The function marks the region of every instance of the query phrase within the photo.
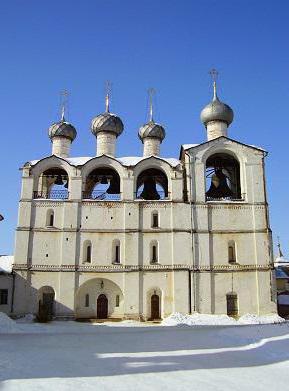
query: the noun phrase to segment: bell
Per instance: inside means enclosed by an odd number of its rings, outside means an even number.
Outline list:
[[[108,181],[106,176],[102,176],[100,182],[102,184],[108,184]]]
[[[58,175],[54,183],[56,185],[63,185],[63,183],[62,176],[60,175]]]
[[[109,187],[106,192],[109,194],[119,194],[120,192],[120,188],[119,184],[116,179],[111,179],[109,183],[110,184]]]
[[[219,169],[214,172],[216,173],[212,175],[211,181],[211,185],[209,189],[206,194],[209,197],[218,199],[231,197],[234,195],[233,194],[227,183],[227,178],[222,171],[222,170]]]
[[[156,188],[156,184],[155,180],[151,177],[147,177],[144,182],[144,185],[142,193],[140,194],[140,198],[142,198],[148,200],[159,200],[160,198],[160,196]]]

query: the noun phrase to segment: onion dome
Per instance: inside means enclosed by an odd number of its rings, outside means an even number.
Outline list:
[[[214,81],[214,94],[213,99],[209,104],[205,106],[201,112],[200,118],[201,118],[202,123],[206,126],[208,122],[213,121],[218,121],[225,122],[228,126],[232,123],[234,116],[233,110],[232,110],[230,106],[220,101],[217,95],[216,90],[216,84]]]
[[[77,132],[74,126],[65,120],[64,116],[63,115],[61,121],[58,122],[53,124],[49,127],[48,134],[50,139],[52,139],[55,137],[61,137],[66,138],[72,141],[76,138],[77,134]]]
[[[151,119],[148,123],[144,124],[139,130],[139,132],[138,134],[140,139],[143,140],[143,139],[148,137],[151,138],[155,138],[160,140],[161,143],[164,138],[165,138],[165,130],[161,125],[156,123]]]
[[[96,137],[99,132],[109,132],[113,133],[118,137],[123,131],[124,126],[122,121],[117,115],[113,114],[108,111],[105,112],[95,117],[92,121],[91,126],[91,130],[92,132]]]

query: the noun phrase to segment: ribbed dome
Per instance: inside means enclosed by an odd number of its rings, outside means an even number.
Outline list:
[[[77,134],[77,132],[74,126],[68,122],[66,122],[65,119],[53,124],[49,127],[48,134],[50,139],[53,139],[53,137],[63,137],[71,140],[72,141],[76,138]]]
[[[139,132],[138,134],[140,139],[142,140],[147,137],[160,139],[158,140],[162,141],[165,137],[165,130],[161,125],[156,123],[152,120],[142,126],[139,130]]]
[[[232,123],[234,116],[233,109],[232,111],[231,107],[224,103],[219,100],[217,96],[215,96],[213,100],[209,104],[205,106],[201,113],[200,117],[203,124],[207,125],[208,122],[213,121],[221,121],[226,122],[228,126]]]
[[[96,136],[99,132],[105,131],[114,133],[118,137],[123,131],[124,126],[120,118],[116,115],[109,112],[105,112],[95,117],[92,121],[91,125],[91,129],[92,133]]]

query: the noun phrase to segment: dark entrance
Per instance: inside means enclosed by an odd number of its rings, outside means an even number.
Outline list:
[[[160,319],[160,299],[158,295],[155,294],[151,296],[151,320],[155,320]]]
[[[107,297],[103,294],[100,294],[97,300],[97,318],[100,319],[106,319],[108,316],[108,301]]]

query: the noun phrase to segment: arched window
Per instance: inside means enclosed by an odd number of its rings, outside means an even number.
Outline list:
[[[54,225],[54,211],[50,209],[47,211],[46,220],[46,226],[49,227],[53,227]]]
[[[92,246],[90,241],[85,241],[83,247],[83,262],[91,263],[92,257]]]
[[[231,263],[236,263],[236,245],[234,241],[230,241],[228,244],[228,262]]]
[[[152,214],[152,228],[158,228],[159,226],[159,216],[158,212],[154,211]]]
[[[120,178],[118,174],[114,169],[108,168],[97,168],[88,175],[86,179],[85,190],[83,193],[83,199],[106,200],[120,200]]]
[[[85,307],[89,307],[89,294],[86,294],[85,297]]]
[[[150,262],[153,263],[158,263],[159,254],[157,253],[159,252],[158,249],[158,243],[156,242],[152,242],[151,244],[150,259],[151,257]]]
[[[218,153],[211,156],[207,159],[206,166],[206,201],[223,200],[238,200],[242,199],[241,195],[240,180],[240,167],[238,161],[230,155],[222,153]]]
[[[119,264],[121,262],[120,251],[120,242],[119,240],[115,240],[113,241],[112,250],[112,262],[115,263]]]
[[[116,307],[119,307],[120,303],[120,296],[118,295],[116,295]]]
[[[52,168],[43,172],[39,178],[39,190],[34,192],[34,198],[57,199],[67,199],[69,194],[68,189],[69,185],[68,176],[67,172],[61,168]]]
[[[226,295],[227,307],[227,315],[230,316],[234,317],[238,316],[238,297],[236,293],[235,292],[231,292]]]
[[[153,200],[157,200],[164,199],[168,198],[168,181],[167,177],[161,170],[155,169],[148,169],[141,172],[137,179],[136,194],[136,199]]]

